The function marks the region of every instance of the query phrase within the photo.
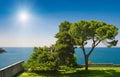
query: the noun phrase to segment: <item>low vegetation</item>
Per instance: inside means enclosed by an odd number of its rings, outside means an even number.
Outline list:
[[[32,71],[52,71],[57,69],[58,67],[58,61],[56,53],[53,53],[49,51],[51,50],[47,47],[36,47],[35,46],[34,51],[28,60],[27,63],[26,63],[23,65],[27,70]]]
[[[44,71],[45,72],[40,71],[42,72],[30,72],[26,71],[21,74],[15,77],[119,77],[120,75],[120,67],[89,67],[89,71],[86,75],[85,72],[84,68],[72,68],[65,71],[66,70],[62,70],[58,72],[46,72]]]

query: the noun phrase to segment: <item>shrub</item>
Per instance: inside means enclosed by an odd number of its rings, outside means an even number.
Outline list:
[[[49,51],[51,50],[47,47],[36,47],[35,46],[34,51],[27,62],[27,63],[24,64],[25,68],[30,69],[32,71],[50,71],[57,70],[58,64],[57,65],[58,61],[56,54],[57,53],[53,53]]]

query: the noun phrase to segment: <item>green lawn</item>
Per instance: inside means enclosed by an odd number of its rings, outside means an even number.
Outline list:
[[[85,68],[74,68],[67,71],[63,71],[65,72],[61,71],[63,72],[39,72],[35,73],[31,72],[24,72],[21,74],[15,77],[120,77],[120,67],[89,67],[89,71],[87,75],[85,74],[84,69]]]

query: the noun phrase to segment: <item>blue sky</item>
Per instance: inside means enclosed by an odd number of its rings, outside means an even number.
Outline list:
[[[103,21],[110,24],[115,24],[119,29],[120,27],[120,1],[118,0],[0,0],[0,46],[14,47],[17,46],[17,47],[36,46],[41,46],[45,45],[50,46],[50,45],[55,43],[56,39],[54,37],[57,32],[58,32],[59,24],[64,21],[67,20],[71,22],[75,22],[81,20],[94,20]],[[28,19],[24,24],[21,22],[20,22],[18,17],[17,17],[21,11],[23,11],[27,12],[28,18]],[[120,35],[119,33],[116,39],[120,40]],[[119,46],[120,48],[120,41],[117,46]]]

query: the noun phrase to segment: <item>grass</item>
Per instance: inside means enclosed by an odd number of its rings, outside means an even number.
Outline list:
[[[27,71],[20,74],[20,75],[14,77],[119,77],[120,75],[120,67],[89,67],[89,71],[86,75],[84,69],[85,68],[73,68],[67,71],[53,72],[27,72]]]

